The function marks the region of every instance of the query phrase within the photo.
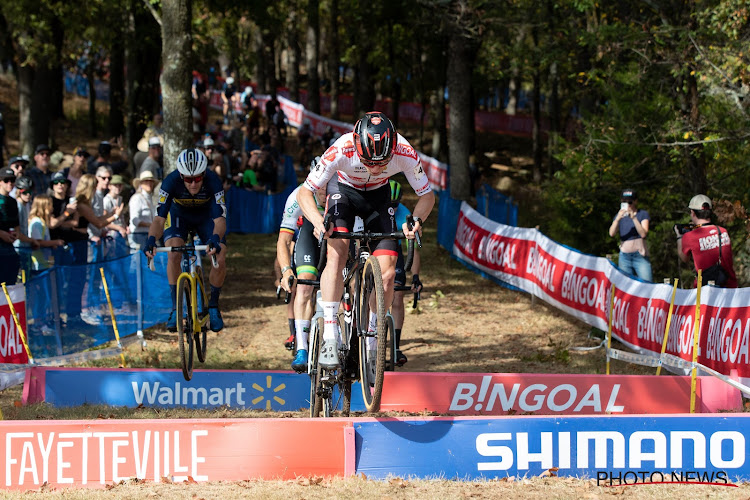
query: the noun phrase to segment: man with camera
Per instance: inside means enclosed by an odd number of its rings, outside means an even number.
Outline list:
[[[702,281],[704,285],[712,281],[716,286],[728,288],[737,288],[737,281],[733,265],[733,257],[730,238],[726,229],[711,223],[712,207],[712,201],[705,195],[696,195],[690,201],[688,208],[690,210],[691,224],[675,224],[674,229],[677,236],[677,248],[679,258],[684,262],[688,262],[691,253],[695,268],[702,271]]]

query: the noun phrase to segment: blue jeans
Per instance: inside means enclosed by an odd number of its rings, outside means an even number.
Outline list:
[[[652,282],[652,270],[649,258],[641,255],[639,252],[626,253],[621,251],[619,254],[618,266],[621,271],[631,276],[636,276],[642,280],[648,282]]]

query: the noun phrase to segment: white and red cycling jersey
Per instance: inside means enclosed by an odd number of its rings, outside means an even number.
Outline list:
[[[359,158],[354,143],[353,132],[341,136],[334,144],[327,149],[316,166],[311,171],[304,183],[305,187],[312,191],[317,191],[336,175],[339,183],[361,191],[372,191],[386,185],[392,176],[402,172],[417,195],[422,196],[431,191],[429,181],[417,153],[405,138],[397,134],[398,140],[391,160],[383,171],[376,175],[371,175]]]

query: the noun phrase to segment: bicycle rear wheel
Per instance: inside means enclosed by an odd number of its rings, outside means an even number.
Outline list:
[[[309,342],[309,355],[308,372],[310,380],[310,388],[309,401],[310,417],[313,418],[320,416],[322,400],[318,394],[320,379],[318,360],[319,353],[322,336],[322,329],[323,323],[322,318],[318,318],[311,326]]]
[[[365,405],[368,412],[375,412],[379,410],[382,395],[386,355],[386,312],[382,276],[380,266],[376,256],[370,256],[364,264],[360,298],[359,339],[359,349],[360,381]],[[371,308],[371,303],[375,307],[374,311],[377,317],[377,347],[374,351],[368,348],[368,337],[367,333]]]
[[[193,336],[193,321],[191,281],[187,276],[182,275],[178,278],[177,285],[176,310],[176,319],[178,335],[178,339],[181,361],[181,366],[185,380],[191,380],[193,369],[193,355],[194,351]]]
[[[198,309],[196,315],[200,322],[208,313],[208,306],[206,298],[205,287],[202,276],[202,270],[199,266],[197,270],[198,275],[196,288]],[[207,349],[207,324],[201,326],[201,331],[194,335],[195,348],[198,360],[202,363],[205,362]]]

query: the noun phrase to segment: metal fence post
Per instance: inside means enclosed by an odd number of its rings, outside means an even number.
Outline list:
[[[54,315],[56,341],[57,347],[57,355],[62,356],[63,354],[62,343],[61,336],[62,338],[60,314],[60,308],[58,296],[57,281],[57,269],[53,267],[50,272],[51,303],[51,307]]]
[[[146,342],[144,338],[143,329],[143,280],[141,260],[142,256],[140,251],[134,253],[136,262],[136,278],[137,300],[137,336],[141,342],[142,348],[146,348]]]

